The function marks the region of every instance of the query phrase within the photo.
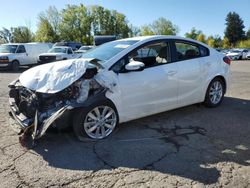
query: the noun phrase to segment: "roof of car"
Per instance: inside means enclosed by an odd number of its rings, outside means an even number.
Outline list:
[[[141,41],[145,41],[149,40],[148,41],[160,39],[175,39],[188,41],[197,43],[202,44],[202,45],[207,47],[210,48],[208,45],[198,41],[188,38],[181,37],[177,36],[169,35],[152,35],[150,36],[142,36],[134,37],[130,38],[120,39],[120,41],[135,40]]]

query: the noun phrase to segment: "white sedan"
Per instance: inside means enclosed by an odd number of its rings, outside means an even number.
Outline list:
[[[72,124],[68,121],[73,121],[74,132],[80,140],[87,136],[94,139],[102,139],[110,135],[118,124],[124,122],[196,103],[204,102],[207,107],[215,107],[221,104],[229,83],[230,68],[230,59],[205,44],[189,39],[172,36],[146,36],[113,41],[102,45],[83,54],[82,58],[74,60],[69,60],[38,66],[28,70],[10,84],[10,97],[9,101],[14,122],[18,122],[19,126],[11,126],[21,134],[30,132],[34,139],[39,139],[52,124],[61,129]]]

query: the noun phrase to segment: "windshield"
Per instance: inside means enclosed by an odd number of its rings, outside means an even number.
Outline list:
[[[82,46],[79,50],[90,50],[92,48],[87,46]]]
[[[48,51],[50,53],[67,53],[67,48],[53,48]]]
[[[80,57],[85,58],[95,58],[100,60],[101,61],[106,61],[110,59],[125,49],[131,45],[136,44],[134,43],[139,42],[136,40],[129,40],[125,41],[115,41],[106,43],[102,45],[87,52]]]
[[[0,53],[15,53],[18,46],[19,45],[1,45],[0,48]]]

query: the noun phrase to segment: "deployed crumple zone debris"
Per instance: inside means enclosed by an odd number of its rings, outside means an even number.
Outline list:
[[[13,82],[8,86],[11,88],[10,93],[10,100],[11,112],[16,120],[18,120],[22,125],[23,133],[27,134],[28,133],[32,134],[32,138],[35,140],[43,136],[48,128],[52,125],[63,115],[68,111],[80,106],[91,96],[94,96],[101,92],[112,91],[116,85],[117,78],[117,74],[111,71],[108,72],[102,71],[101,66],[96,59],[78,59],[76,60],[63,61],[59,63],[53,63],[44,65],[41,67],[35,67],[23,73],[19,78],[20,79]],[[35,79],[28,79],[31,77]]]
[[[90,80],[83,80],[80,84],[79,90],[80,89],[79,95],[77,99],[77,102],[80,103],[84,102],[88,97],[88,95],[90,88]]]
[[[114,87],[116,86],[116,82],[117,76],[113,71],[104,72],[106,71],[100,71],[94,78],[100,85],[104,87],[109,89],[112,93]]]

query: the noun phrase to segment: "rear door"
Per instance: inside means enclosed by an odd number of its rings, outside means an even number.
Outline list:
[[[174,42],[175,50],[176,56],[175,54],[176,61],[178,68],[178,78],[179,82],[178,99],[178,103],[181,107],[182,106],[194,103],[199,101],[201,97],[203,86],[202,88],[204,81],[204,76],[202,73],[201,65],[200,52],[199,45],[188,41],[182,40],[177,40],[175,41]]]

